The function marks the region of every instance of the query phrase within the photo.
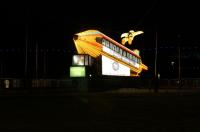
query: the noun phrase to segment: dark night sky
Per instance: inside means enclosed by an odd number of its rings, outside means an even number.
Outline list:
[[[85,5],[82,7],[77,7],[73,3],[69,4],[58,3],[38,4],[39,3],[31,4],[33,3],[22,5],[16,6],[14,5],[3,8],[5,19],[5,25],[6,37],[10,38],[10,36],[24,39],[25,29],[26,25],[28,27],[28,31],[31,39],[38,41],[42,41],[39,45],[46,47],[51,45],[53,46],[66,46],[66,43],[58,44],[55,45],[53,40],[58,41],[56,42],[69,41],[70,43],[73,34],[80,31],[88,29],[98,29],[104,33],[109,35],[113,38],[119,39],[120,34],[127,31],[131,29],[137,30],[144,30],[146,34],[145,33],[145,38],[152,38],[148,33],[152,34],[156,29],[159,33],[163,40],[172,38],[178,34],[180,34],[187,40],[185,36],[189,35],[192,39],[198,39],[198,35],[194,33],[188,34],[191,32],[197,32],[199,28],[198,12],[198,8],[195,3],[179,2],[181,3],[167,1],[161,2],[156,0],[150,1],[140,0],[142,1],[132,1],[131,3],[125,2],[109,4],[97,3],[92,4],[86,3],[78,3]],[[14,42],[20,45],[20,40]],[[13,42],[8,41],[6,45]],[[191,40],[191,38],[187,39]]]
[[[3,76],[10,76],[8,77],[17,76],[24,71],[24,54],[26,35],[28,32],[28,49],[30,50],[29,55],[29,65],[35,65],[35,57],[34,53],[35,45],[38,44],[38,49],[43,50],[39,55],[39,71],[44,72],[43,53],[43,51],[48,50],[48,58],[45,58],[47,62],[46,74],[48,73],[52,76],[61,77],[67,73],[66,68],[71,62],[71,54],[74,53],[74,45],[72,39],[73,34],[88,29],[97,29],[114,39],[120,41],[120,36],[122,32],[126,32],[131,29],[144,31],[144,35],[138,36],[135,40],[135,44],[132,48],[147,49],[155,47],[155,32],[158,31],[158,41],[159,47],[177,47],[177,43],[181,43],[182,47],[187,47],[196,48],[199,52],[199,45],[200,41],[198,32],[200,27],[199,25],[198,14],[199,10],[197,2],[176,2],[152,0],[153,1],[139,0],[141,1],[121,2],[116,2],[112,4],[106,3],[102,1],[99,1],[91,3],[76,2],[70,3],[45,3],[13,4],[2,8],[2,15],[1,15],[3,23],[1,26],[3,36],[1,40],[1,63],[3,67],[0,73],[4,72]],[[142,56],[148,65],[153,69],[153,52],[149,54],[150,50],[142,54]],[[167,51],[163,52],[159,51],[163,53],[161,58],[169,59],[170,58]],[[14,68],[7,66],[10,65],[16,64],[16,60],[13,56],[17,57],[20,63]],[[31,71],[35,70],[33,66],[29,68],[30,76],[32,75]],[[194,67],[198,67],[197,63]],[[58,65],[51,65],[56,63]],[[80,5],[84,5],[81,8]]]

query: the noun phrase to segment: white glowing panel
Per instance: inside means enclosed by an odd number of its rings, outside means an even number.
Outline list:
[[[107,75],[122,76],[130,76],[130,68],[115,61],[108,58],[104,56],[102,56],[102,75]]]
[[[84,64],[84,55],[74,55],[73,58],[73,65],[83,66]]]

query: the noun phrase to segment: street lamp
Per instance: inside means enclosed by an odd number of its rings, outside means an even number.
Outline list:
[[[180,89],[181,85],[181,52],[180,48],[181,44],[180,39],[181,41],[181,36],[179,33],[177,37],[178,37],[178,86]]]
[[[155,38],[156,36],[155,40],[156,38],[155,45],[155,63],[154,66],[155,64],[154,75],[154,81],[155,85],[154,92],[158,92],[158,84],[159,86],[158,81],[157,68],[157,30],[155,36],[156,34]]]
[[[174,78],[175,76],[174,71],[175,73],[175,63],[176,62],[172,61],[170,63],[170,68],[171,78]]]
[[[174,70],[174,61],[171,61],[172,70]]]
[[[155,66],[154,73],[154,77],[157,78],[157,30],[156,32],[156,36],[155,49]]]

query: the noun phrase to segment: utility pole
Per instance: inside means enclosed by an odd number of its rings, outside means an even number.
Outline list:
[[[29,34],[30,30],[29,23],[29,14],[28,10],[26,14],[26,18],[25,23],[26,21],[25,30],[25,58],[24,73],[24,88],[28,88],[29,87],[28,72],[28,53],[29,39]]]
[[[25,74],[25,78],[27,78],[27,74],[28,62],[27,63],[28,59],[28,24],[26,24],[26,30],[25,43],[25,72],[24,70]]]
[[[178,63],[179,61],[178,66],[178,81],[179,85],[178,85],[180,89],[181,85],[181,48],[180,50],[181,46],[181,40],[180,42],[181,37],[179,33],[178,38]]]
[[[36,43],[36,80],[38,77],[38,43]]]
[[[158,91],[158,84],[159,86],[158,80],[159,82],[157,75],[157,30],[155,36],[156,34],[155,38],[156,36],[155,40],[156,38],[155,43],[155,66],[154,73],[155,71],[154,76],[154,84],[155,82],[154,92],[157,93]]]
[[[156,35],[155,48],[155,66],[154,73],[154,77],[157,78],[157,32],[156,30]]]
[[[179,46],[178,50],[179,58],[179,73],[178,71],[179,75],[178,73],[179,82],[181,78],[181,60],[180,62],[181,57],[179,56],[181,56],[180,45]]]
[[[44,50],[43,54],[44,52],[43,65],[43,76],[46,77],[46,52],[44,48],[43,52]]]

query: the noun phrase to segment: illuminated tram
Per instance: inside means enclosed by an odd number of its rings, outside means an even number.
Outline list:
[[[148,70],[148,67],[142,63],[141,57],[138,55],[140,54],[131,50],[119,43],[102,33],[96,30],[88,30],[86,31],[75,34],[73,38],[78,54],[87,54],[95,58],[99,57],[101,55],[102,59],[107,60],[104,63],[111,61],[113,62],[112,66],[114,70],[115,71],[116,71],[121,67],[124,71],[120,72],[124,74],[126,70],[128,74],[121,75],[124,76],[139,76],[142,70]],[[106,71],[110,71],[108,67],[103,68],[108,70]]]

